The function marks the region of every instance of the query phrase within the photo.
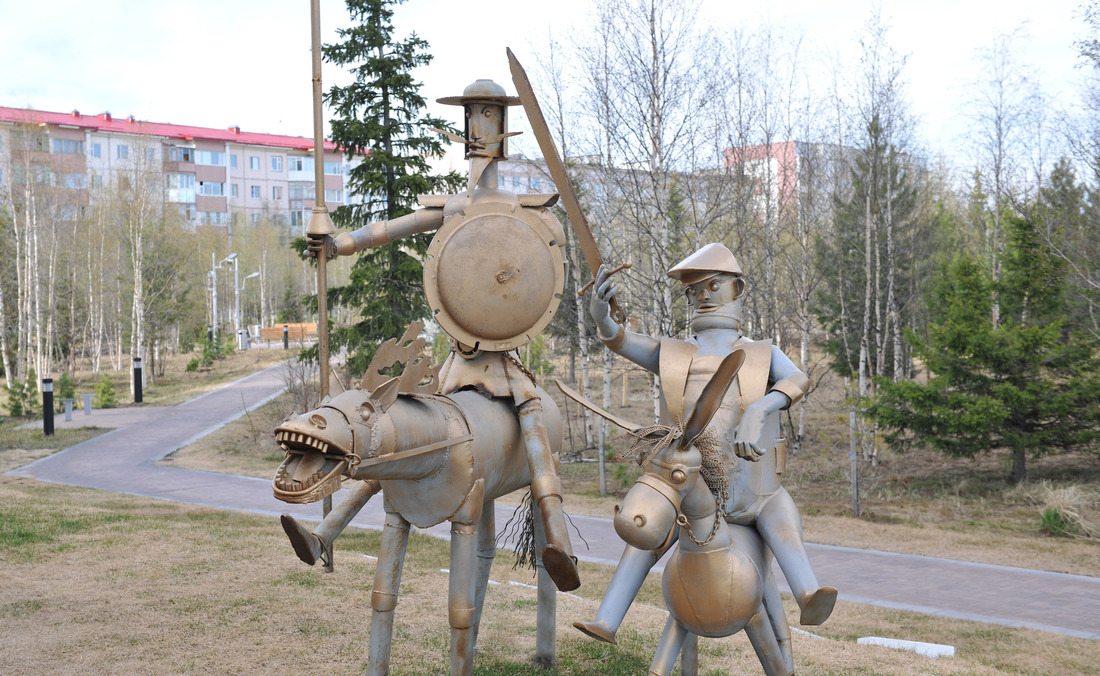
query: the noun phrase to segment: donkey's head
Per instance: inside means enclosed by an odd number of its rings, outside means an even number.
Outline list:
[[[614,523],[616,531],[625,542],[640,549],[653,550],[662,547],[672,535],[685,496],[696,487],[699,482],[702,459],[700,452],[692,444],[683,449],[675,442],[650,457],[642,475],[630,489],[620,505],[616,505]]]
[[[349,390],[325,399],[317,410],[286,418],[275,430],[275,438],[286,454],[271,483],[275,497],[289,503],[315,502],[333,493],[340,488],[342,476],[349,476],[361,459],[371,454],[381,443],[385,412],[397,398],[399,381],[395,378],[382,384],[372,392]]]

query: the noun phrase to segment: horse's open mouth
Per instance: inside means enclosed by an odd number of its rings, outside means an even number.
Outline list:
[[[332,446],[325,440],[288,429],[278,428],[275,434],[276,440],[285,451],[286,456],[277,470],[272,482],[274,495],[277,499],[290,503],[306,503],[318,501],[337,491],[340,487],[343,475],[349,467],[350,456],[341,449]]]

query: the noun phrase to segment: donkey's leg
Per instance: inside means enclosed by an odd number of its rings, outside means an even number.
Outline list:
[[[408,541],[410,523],[395,511],[387,511],[371,598],[372,614],[368,662],[366,676],[382,676],[388,674],[394,614],[397,601],[403,563]]]
[[[468,494],[462,508],[452,517],[450,558],[449,599],[448,617],[451,630],[451,676],[471,676],[473,671],[473,664],[475,604],[475,582],[477,567],[476,547],[478,536],[478,524],[482,516],[484,493],[484,480],[478,479]]]
[[[536,397],[524,402],[517,401],[520,426],[532,480],[531,487],[533,498],[533,504],[537,504],[541,513],[541,519],[546,535],[546,543],[542,550],[542,557],[547,571],[561,591],[570,591],[579,587],[580,583],[563,509],[562,485],[554,464],[552,450],[543,418],[543,407],[540,399]]]
[[[796,506],[785,489],[781,488],[766,503],[756,521],[756,528],[774,554],[801,610],[800,623],[804,625],[821,625],[832,612],[837,596],[837,589],[830,587],[820,587],[808,558],[803,541],[801,518]]]
[[[536,648],[534,659],[535,663],[549,670],[556,665],[556,614],[557,588],[546,569],[542,557],[546,544],[546,536],[537,502],[532,499],[536,560],[537,583]]]
[[[496,554],[495,506],[493,500],[489,500],[484,505],[481,520],[478,526],[477,547],[477,571],[475,591],[475,611],[473,631],[473,641],[475,656],[477,651],[477,643],[483,606],[486,594],[492,564]]]
[[[767,611],[763,608],[750,620],[745,629],[747,635],[767,676],[788,676],[794,671],[789,668],[777,642]]]
[[[667,621],[666,626],[654,655],[649,671],[649,676],[666,676],[671,673],[677,657],[688,635],[687,630],[676,621],[670,614]]]
[[[680,655],[681,667],[681,676],[697,676],[699,665],[699,638],[696,634],[689,633],[683,644]]]
[[[769,551],[764,560],[764,568],[767,572],[763,582],[763,603],[769,619],[778,644],[788,670],[793,673],[794,669],[793,654],[791,640],[791,633],[771,564],[771,556]]]
[[[573,626],[589,636],[605,642],[616,644],[615,634],[651,568],[671,547],[678,537],[678,529],[674,529],[673,537],[661,549],[651,551],[643,550],[627,545],[616,568],[593,621],[589,622],[574,622]]]
[[[299,558],[311,566],[326,553],[331,553],[332,543],[373,496],[381,490],[380,483],[372,479],[359,482],[349,490],[349,494],[333,509],[328,514],[313,532],[309,531],[288,514],[282,514],[281,519],[282,526]]]

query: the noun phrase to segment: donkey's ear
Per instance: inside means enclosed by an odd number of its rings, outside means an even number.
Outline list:
[[[378,386],[370,395],[370,398],[380,409],[384,411],[390,407],[396,399],[399,393],[399,378],[391,378]]]

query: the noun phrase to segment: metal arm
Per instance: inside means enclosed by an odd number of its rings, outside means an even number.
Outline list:
[[[392,220],[371,223],[349,233],[343,233],[335,238],[335,254],[346,256],[365,249],[377,247],[401,238],[438,229],[443,224],[443,210],[439,208],[425,208]]]

